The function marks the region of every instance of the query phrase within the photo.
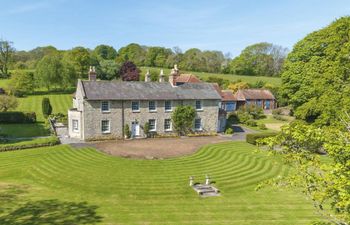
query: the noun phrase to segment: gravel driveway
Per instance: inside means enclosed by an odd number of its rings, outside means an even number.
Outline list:
[[[209,137],[194,137],[172,138],[162,138],[146,139],[126,140],[108,141],[88,144],[95,148],[104,152],[108,154],[120,156],[128,158],[158,159],[176,157],[193,154],[195,152],[201,147],[208,144],[230,141],[233,139],[229,136],[213,136]]]

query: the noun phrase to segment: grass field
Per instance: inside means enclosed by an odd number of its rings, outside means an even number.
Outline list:
[[[231,142],[206,146],[194,155],[166,160],[133,160],[109,156],[90,148],[74,149],[66,145],[46,148],[0,153],[0,224],[93,224],[97,222],[101,224],[222,224],[296,225],[308,224],[316,218],[310,204],[300,195],[295,192],[266,189],[256,192],[254,189],[258,183],[267,179],[287,172],[287,168],[267,157],[265,153],[254,153],[254,146],[241,142]],[[222,192],[222,196],[202,199],[188,185],[188,177],[194,175],[196,181],[204,181],[205,174],[209,174],[216,183],[215,184]]]
[[[45,119],[42,113],[42,99],[47,96],[50,100],[53,109],[53,113],[57,113],[60,112],[67,115],[67,110],[72,107],[72,94],[50,94],[48,95],[30,95],[26,97],[22,98],[18,98],[19,102],[19,106],[17,107],[16,111],[30,111],[36,112],[38,122],[34,124],[0,124],[1,133],[2,132],[12,137],[29,137],[44,136],[49,135],[49,131],[45,127]]]
[[[235,81],[240,80],[249,83],[254,83],[259,80],[264,81],[269,84],[271,84],[275,86],[280,86],[281,84],[281,79],[276,77],[256,76],[235,75],[231,74],[220,74],[214,73],[196,72],[192,72],[180,71],[183,73],[191,73],[199,77],[200,78],[205,79],[211,76],[216,77],[227,79],[231,81]],[[160,72],[160,68],[141,67],[142,74],[145,74],[147,71],[147,69],[154,70],[159,70]],[[171,70],[169,69],[163,69],[165,75],[169,75]]]

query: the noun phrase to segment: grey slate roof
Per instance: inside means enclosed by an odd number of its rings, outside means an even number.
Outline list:
[[[91,100],[172,100],[209,99],[220,100],[221,96],[217,92],[213,85],[209,83],[187,83],[180,86],[173,87],[169,82],[137,82],[109,81],[80,81],[84,91],[85,98]]]

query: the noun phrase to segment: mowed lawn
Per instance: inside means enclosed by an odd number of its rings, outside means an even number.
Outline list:
[[[280,86],[281,84],[281,78],[277,77],[257,76],[240,75],[228,74],[211,73],[199,72],[183,71],[180,67],[181,73],[190,73],[195,75],[202,79],[206,79],[209,77],[216,77],[220,78],[227,79],[233,82],[236,81],[241,81],[253,84],[254,83],[260,80],[272,85],[276,86]],[[159,71],[160,71],[161,68],[146,67],[141,67],[141,71],[144,75],[147,71],[147,69]],[[163,69],[164,73],[167,77],[170,73],[171,69]]]
[[[299,193],[283,190],[265,189],[258,191],[254,190],[257,184],[265,180],[287,172],[287,168],[278,162],[267,157],[265,153],[254,153],[255,146],[240,142],[230,142],[206,146],[193,155],[184,157],[162,160],[138,160],[115,157],[104,154],[91,148],[83,148],[75,149],[67,145],[46,148],[0,153],[0,213],[0,224],[100,224],[201,224],[273,225],[296,224],[300,225],[307,224],[317,219],[310,204]],[[194,175],[196,182],[204,182],[206,173],[211,176],[222,193],[221,197],[201,198],[189,187],[188,177]]]
[[[72,107],[72,94],[50,94],[48,95],[31,95],[22,98],[18,98],[19,106],[14,110],[18,111],[31,112],[36,112],[37,120],[38,122],[34,124],[0,124],[1,133],[2,132],[12,137],[28,137],[45,136],[49,134],[48,130],[45,127],[45,119],[42,113],[42,100],[45,96],[49,98],[53,109],[53,113],[59,113],[67,114],[67,110]]]

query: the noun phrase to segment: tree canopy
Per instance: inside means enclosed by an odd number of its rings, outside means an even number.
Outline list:
[[[292,107],[296,117],[323,126],[337,123],[339,112],[350,109],[350,87],[349,83],[350,69],[350,59],[349,55],[350,49],[350,38],[349,34],[350,26],[350,17],[344,17],[335,21],[328,26],[320,30],[313,32],[297,43],[289,54],[285,62],[285,67],[282,76],[282,96]]]
[[[119,71],[119,74],[123,81],[139,81],[140,77],[140,71],[134,63],[130,61],[125,61],[127,62],[124,62]]]
[[[277,45],[274,45],[270,43],[263,42],[248,46],[242,51],[240,55],[232,60],[229,66],[230,72],[235,74],[250,75],[276,76],[279,76],[281,72],[283,63],[287,53],[287,49]]]

